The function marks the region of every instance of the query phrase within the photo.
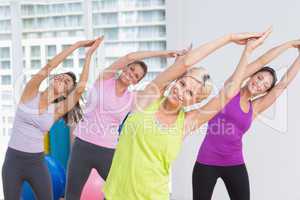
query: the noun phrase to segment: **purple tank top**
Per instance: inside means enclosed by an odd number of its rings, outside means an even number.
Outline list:
[[[55,105],[53,104],[49,105],[46,111],[39,115],[39,108],[40,92],[38,95],[31,100],[25,103],[20,103],[17,108],[14,120],[13,127],[10,140],[8,146],[11,148],[21,151],[31,153],[37,153],[44,152],[44,137],[45,133],[49,130],[54,122],[54,113]]]
[[[206,136],[200,148],[197,159],[197,162],[208,165],[221,166],[232,166],[237,165],[244,164],[243,152],[242,145],[242,138],[245,133],[249,128],[251,124],[252,120],[252,115],[253,111],[251,102],[249,102],[250,108],[248,112],[246,113],[241,109],[240,104],[240,92],[235,97],[231,99],[229,103],[215,116],[208,123],[208,127]]]

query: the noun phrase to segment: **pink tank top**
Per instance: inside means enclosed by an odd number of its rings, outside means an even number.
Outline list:
[[[116,96],[116,80],[113,78],[106,80],[96,80],[92,87],[89,91],[85,110],[83,119],[77,125],[74,131],[74,135],[79,138],[85,141],[96,145],[101,146],[108,148],[115,148],[117,144],[119,135],[118,132],[119,125],[120,125],[127,114],[132,108],[133,94],[127,90],[125,92],[122,96]]]

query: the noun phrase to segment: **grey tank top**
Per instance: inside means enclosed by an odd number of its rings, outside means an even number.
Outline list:
[[[8,146],[11,148],[21,151],[31,153],[38,153],[44,151],[44,136],[49,129],[50,129],[54,122],[54,113],[55,105],[53,104],[49,105],[46,111],[39,115],[40,92],[38,95],[29,101],[25,103],[20,103],[17,108],[15,115],[11,137]]]

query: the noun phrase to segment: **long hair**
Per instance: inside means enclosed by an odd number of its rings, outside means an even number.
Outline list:
[[[79,101],[75,104],[75,106],[62,117],[66,123],[67,124],[70,126],[77,124],[83,117],[83,112],[82,108],[80,104],[80,100],[84,101],[83,100],[82,96]],[[73,85],[72,91],[71,89],[68,93],[68,94],[72,92],[75,88],[77,84],[76,77],[76,75],[72,72],[67,72],[63,74],[65,74],[69,75],[72,78],[74,87]],[[66,99],[64,96],[61,96],[53,101],[53,103],[57,103]]]

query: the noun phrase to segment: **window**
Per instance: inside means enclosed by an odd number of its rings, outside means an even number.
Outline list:
[[[52,32],[48,31],[50,32],[45,32],[41,33],[41,38],[44,38],[55,37],[55,32]]]
[[[117,28],[108,28],[106,29],[96,29],[94,32],[94,34],[95,36],[104,35],[106,40],[118,40],[119,33],[119,29]]]
[[[79,66],[81,69],[84,65],[85,61],[85,59],[79,59]]]
[[[164,21],[165,19],[165,11],[141,11],[143,12],[138,12],[138,22],[157,22]]]
[[[37,18],[36,21],[36,28],[43,29],[47,29],[52,28],[53,24],[52,26],[52,22],[51,18]]]
[[[33,15],[35,14],[34,10],[35,12],[34,5],[22,5],[21,8],[21,14],[26,16]]]
[[[12,97],[12,91],[2,91],[1,94],[1,99],[4,100],[8,101],[12,100],[13,95]]]
[[[117,25],[118,23],[118,13],[104,13],[100,14],[94,14],[93,17],[93,24],[96,25]]]
[[[131,8],[129,7],[135,7],[136,3],[136,0],[122,0],[120,3],[120,5],[124,8],[129,8],[127,7]]]
[[[82,11],[82,4],[80,3],[69,3],[68,6],[68,11],[71,12],[78,12]]]
[[[63,61],[63,67],[66,68],[73,68],[74,64],[73,63],[73,59],[67,59]]]
[[[140,0],[138,2],[137,0],[137,5],[138,7],[142,7],[157,6],[161,6],[165,4],[165,0]]]
[[[161,37],[165,37],[166,33],[166,29],[165,26],[152,26],[148,27],[140,27],[138,31],[138,38],[146,38]]]
[[[79,57],[84,57],[85,55],[85,48],[80,48],[79,47],[78,52]]]
[[[129,39],[136,39],[137,37],[138,29],[136,28],[122,28],[120,31],[120,39],[126,40]]]
[[[3,47],[1,48],[0,49],[0,59],[9,59],[10,57],[10,51],[9,47]]]
[[[0,18],[3,18],[11,16],[10,15],[10,7],[8,6],[0,6]]]
[[[53,24],[56,25],[54,26],[59,28],[63,27],[67,27],[66,17],[62,16],[56,17],[58,16],[54,17],[53,18]]]
[[[65,5],[66,4],[53,4],[51,8],[51,12],[54,13],[62,13],[66,12]]]
[[[23,28],[26,29],[34,29],[36,27],[35,24],[34,19],[24,19],[22,20]]]
[[[143,42],[139,43],[139,50],[147,50],[149,51],[164,50],[166,49],[166,42],[162,41],[163,42]]]
[[[67,26],[76,27],[82,26],[83,22],[82,24],[82,16],[68,16],[67,21]]]
[[[62,50],[64,50],[70,47],[72,45],[62,45]],[[69,57],[72,57],[73,56],[73,52],[72,55],[71,53]]]
[[[10,75],[2,75],[1,78],[1,84],[4,85],[10,85],[12,83],[12,79]]]
[[[36,58],[41,56],[40,46],[31,46],[31,57],[32,57]]]
[[[112,9],[116,9],[118,6],[118,0],[108,0],[110,1],[104,0],[100,0],[96,1],[97,0],[93,1],[93,10],[99,10],[108,9],[108,10]]]
[[[50,9],[49,10],[49,5],[36,5],[36,13],[40,15],[47,14],[49,13]]]
[[[0,66],[1,64],[0,68],[3,69],[10,69],[10,61],[2,61],[3,62],[0,62],[1,63]]]
[[[1,20],[0,23],[0,30],[3,31],[9,31],[11,28],[10,20]]]
[[[54,45],[50,45],[46,47],[46,54],[48,57],[52,57],[56,55],[56,46]]]
[[[39,69],[41,66],[41,61],[39,60],[31,60],[31,69]]]

